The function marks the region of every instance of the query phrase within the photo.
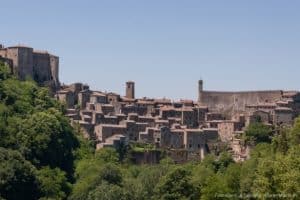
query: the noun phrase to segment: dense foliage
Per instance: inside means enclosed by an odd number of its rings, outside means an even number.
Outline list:
[[[176,165],[168,158],[163,159],[158,165],[146,165],[138,166],[131,163],[126,154],[126,148],[116,150],[107,148],[95,152],[93,143],[81,138],[79,127],[71,128],[68,119],[63,116],[64,106],[55,101],[48,93],[47,89],[38,87],[33,81],[19,81],[10,74],[7,67],[1,64],[0,69],[0,199],[34,199],[107,200],[145,200],[158,199],[167,200],[202,199],[206,200],[215,199],[238,199],[242,198],[255,199],[300,199],[300,119],[296,120],[292,128],[282,128],[275,130],[258,122],[250,125],[244,136],[245,141],[255,146],[251,152],[251,158],[243,163],[235,163],[229,154],[225,152],[217,156],[209,155],[201,162],[192,162],[180,165]],[[135,146],[131,149],[142,149]]]
[[[64,107],[49,95],[48,89],[39,87],[32,81],[20,81],[11,75],[8,67],[0,63],[0,166],[0,197],[6,199],[66,199],[71,190],[71,184],[74,180],[73,176],[74,172],[74,163],[76,156],[76,152],[80,144],[73,129],[70,125],[69,120],[63,116]]]
[[[277,131],[273,131],[268,127],[257,123],[249,127],[246,133],[256,144],[251,153],[251,158],[243,163],[235,163],[229,154],[225,152],[217,156],[209,155],[201,162],[193,162],[181,165],[177,165],[167,158],[161,161],[160,165],[150,165],[138,166],[122,161],[116,150],[110,149],[103,149],[85,159],[79,160],[76,170],[76,177],[77,181],[74,185],[72,192],[69,198],[74,200],[89,199],[126,199],[135,200],[161,199],[165,200],[188,199],[242,199],[299,199],[300,183],[300,148],[299,144],[300,132],[300,119],[297,119],[292,128],[282,128]],[[262,133],[263,136],[258,135]]]

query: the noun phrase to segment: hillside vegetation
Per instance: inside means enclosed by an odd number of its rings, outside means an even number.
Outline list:
[[[0,199],[12,200],[29,199],[40,199],[44,200],[57,199],[84,200],[152,200],[161,199],[165,200],[212,199],[240,199],[241,197],[251,199],[300,199],[300,119],[296,120],[292,128],[283,128],[271,137],[268,136],[268,130],[260,124],[252,125],[247,132],[247,138],[255,142],[256,146],[251,153],[251,158],[243,163],[235,163],[226,151],[217,156],[209,155],[201,162],[193,162],[181,165],[177,165],[167,158],[163,159],[160,164],[139,166],[132,164],[126,151],[118,151],[108,148],[95,152],[93,143],[82,139],[79,128],[73,128],[64,114],[64,106],[51,97],[47,89],[39,87],[32,80],[20,81],[10,74],[8,68],[0,63]]]

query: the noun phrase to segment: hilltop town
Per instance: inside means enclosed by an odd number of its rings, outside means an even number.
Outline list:
[[[273,90],[267,91],[244,91],[238,92],[206,91],[202,80],[198,80],[198,100],[186,100],[174,101],[170,99],[136,98],[135,91],[136,84],[132,81],[125,82],[125,95],[109,92],[95,91],[90,89],[88,85],[77,83],[69,85],[61,85],[58,78],[59,62],[58,57],[43,51],[37,51],[32,48],[23,46],[5,47],[0,45],[0,60],[8,64],[14,74],[23,80],[28,77],[45,86],[49,86],[57,99],[66,105],[66,114],[74,126],[79,125],[85,138],[95,141],[97,150],[107,147],[119,148],[119,146],[134,143],[149,144],[156,148],[165,150],[168,156],[178,163],[194,160],[200,160],[210,153],[217,153],[222,147],[226,146],[226,150],[231,153],[235,161],[243,161],[248,158],[251,145],[244,143],[241,137],[248,126],[259,119],[263,123],[270,127],[287,126],[293,125],[293,120],[300,114],[300,93],[296,91]]]

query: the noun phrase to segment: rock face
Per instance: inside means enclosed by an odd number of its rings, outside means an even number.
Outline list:
[[[59,58],[56,56],[50,54],[46,51],[37,51],[30,47],[22,46],[16,46],[8,47],[4,48],[3,45],[0,45],[0,56],[2,60],[6,59],[12,70],[12,71],[19,79],[24,80],[27,78],[31,78],[41,85],[48,86],[54,91],[60,87],[59,79],[58,75],[59,67]]]

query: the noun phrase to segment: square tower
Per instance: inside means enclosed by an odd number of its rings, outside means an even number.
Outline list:
[[[12,60],[13,62],[13,71],[17,76],[19,78],[22,80],[24,80],[28,77],[33,79],[33,49],[29,47],[21,46],[15,46],[11,47],[8,47],[6,51],[6,57]]]
[[[135,97],[135,83],[133,81],[130,81],[126,82],[126,97],[130,99],[134,99]]]
[[[198,83],[198,102],[201,103],[202,102],[202,98],[203,86],[203,80],[199,80]]]

